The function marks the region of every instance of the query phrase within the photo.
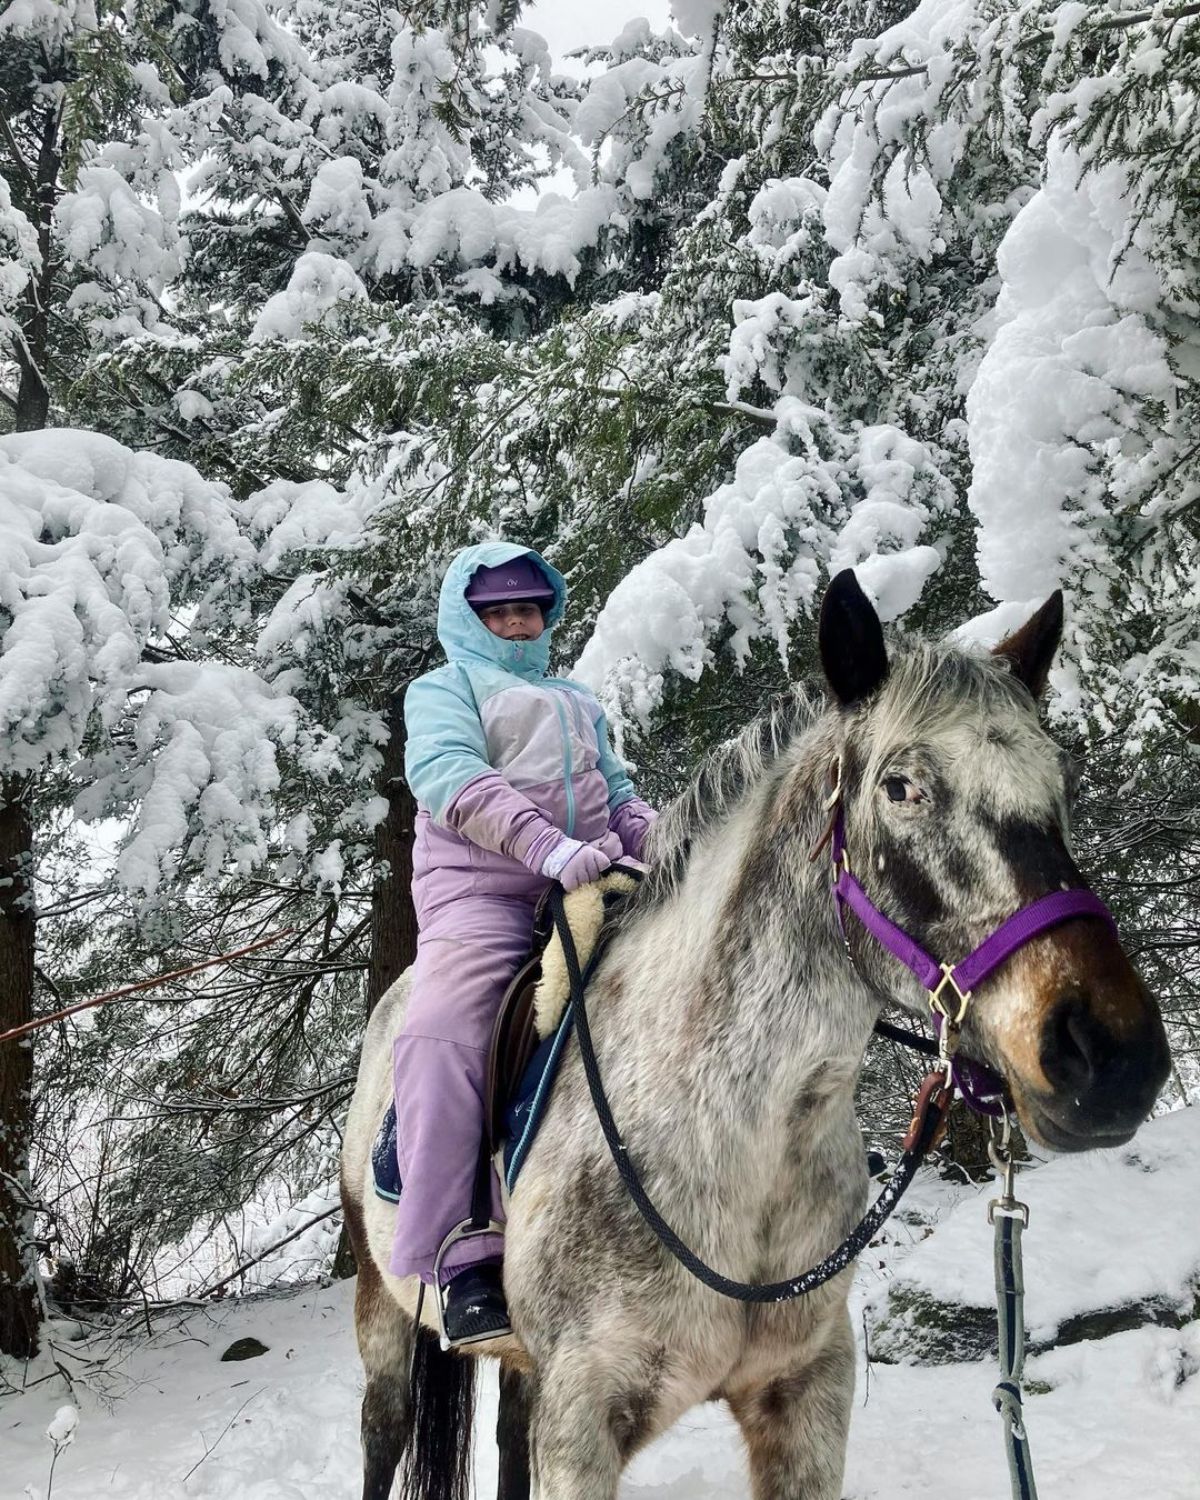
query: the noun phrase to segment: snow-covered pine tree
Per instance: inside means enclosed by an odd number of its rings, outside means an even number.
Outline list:
[[[157,68],[165,37],[164,18],[135,5],[104,14],[91,5],[34,0],[0,10],[0,413],[0,429],[33,432],[47,425],[85,361],[92,318],[141,324],[157,317],[157,297],[176,264],[171,214],[177,194],[169,145],[154,129],[152,117],[165,92]],[[7,756],[0,768],[0,1030],[29,1018],[34,976],[32,864],[38,805],[49,801],[37,767]],[[19,1353],[35,1340],[36,1307],[27,1265],[26,1157],[30,1131],[30,1053],[27,1047],[8,1046],[0,1060],[0,1114],[6,1125],[0,1163],[0,1349]],[[31,648],[20,619],[23,590],[19,568],[0,595],[0,633],[6,665]],[[27,542],[28,520],[7,514],[6,530],[15,527],[3,566],[15,569]],[[139,166],[137,189],[98,154],[103,142]],[[19,498],[6,494],[5,505],[22,509]]]
[[[309,727],[298,701],[220,649],[251,610],[256,554],[226,491],[177,461],[132,452],[98,434],[59,429],[0,438],[0,525],[3,531],[4,638],[0,644],[0,775],[23,796],[7,810],[20,822],[24,843],[9,849],[8,917],[30,944],[26,993],[6,983],[3,1029],[28,1018],[32,982],[33,894],[40,837],[37,792],[43,778],[66,775],[74,785],[74,813],[85,820],[117,819],[128,823],[115,863],[115,880],[137,898],[143,924],[159,909],[165,931],[182,915],[167,898],[189,874],[216,877],[230,868],[249,870],[268,861],[282,836],[274,808],[281,748],[317,781],[325,774],[330,755],[324,734]],[[6,1114],[5,1211],[0,1233],[6,1307],[30,1288],[27,1097]],[[35,1329],[27,1311],[5,1316],[10,1351],[30,1346]],[[5,1059],[23,1059],[19,1086],[28,1096],[28,1044],[6,1044]],[[72,1151],[87,1152],[87,1140],[74,1140]]]
[[[572,573],[584,621],[627,572],[582,660],[666,790],[704,746],[747,718],[766,689],[809,667],[808,612],[830,570],[855,564],[887,616],[934,630],[972,615],[993,636],[1035,602],[1032,573],[1013,571],[1012,479],[1041,522],[1046,581],[1070,587],[1078,634],[1056,699],[1063,723],[1103,751],[1103,786],[1131,817],[1085,799],[1084,822],[1129,883],[1126,905],[1154,942],[1146,880],[1162,850],[1196,869],[1194,636],[1186,601],[1195,594],[1194,288],[1187,229],[1194,159],[1195,23],[1190,7],[1105,9],[845,0],[821,12],[759,0],[682,0],[669,33],[628,26],[584,86],[562,79],[506,8],[414,6],[388,21],[310,0],[287,29],[256,8],[256,35],[226,34],[232,12],[202,10],[164,121],[184,160],[205,160],[185,222],[190,254],[152,328],[146,299],[99,310],[83,391],[105,425],[230,477],[261,551],[253,615],[259,667],[324,727],[335,755],[320,783],[285,769],[280,821],[296,838],[266,893],[241,877],[188,897],[196,931],[233,932],[242,912],[300,907],[325,925],[304,953],[317,985],[272,976],[279,1049],[248,1024],[249,1046],[208,1089],[214,1042],[201,1021],[185,1073],[153,1064],[143,1081],[157,1128],[180,1097],[186,1126],[146,1130],[147,1181],[166,1182],[153,1141],[185,1140],[202,1161],[205,1208],[279,1170],[243,1123],[272,1088],[286,1103],[310,1183],[321,1175],[320,1131],[350,1031],[331,969],[371,961],[374,987],[391,971],[383,937],[363,956],[372,876],[381,856],[400,869],[404,839],[371,845],[382,793],[400,830],[388,693],[424,663],[437,563],[453,545],[494,528],[543,545]],[[504,197],[554,160],[589,170],[566,127],[571,122],[592,164],[579,197],[517,209]],[[1172,945],[1196,945],[1184,871],[1169,897]],[[176,1194],[161,1233],[186,1233],[191,1208]],[[1050,243],[1071,275],[1038,280],[1038,259]],[[9,213],[0,232],[28,259],[29,232]],[[319,1037],[331,1066],[307,1071],[300,1052]]]
[[[411,954],[404,871],[411,825],[399,779],[403,749],[394,694],[429,660],[437,559],[513,507],[507,498],[448,498],[435,448],[426,465],[421,438],[448,423],[465,432],[456,403],[512,358],[509,335],[541,320],[538,286],[567,285],[610,202],[604,193],[551,215],[507,208],[500,200],[567,156],[584,163],[566,132],[572,85],[553,77],[539,39],[502,20],[484,26],[482,8],[412,6],[383,20],[309,6],[292,33],[258,9],[253,38],[225,8],[199,10],[174,74],[175,98],[163,126],[200,170],[188,179],[184,269],[171,285],[170,312],[149,331],[105,323],[79,392],[93,418],[130,441],[192,458],[249,494],[242,514],[261,548],[253,602],[239,638],[205,643],[299,698],[332,746],[322,777],[282,756],[276,811],[294,852],[276,851],[269,881],[227,873],[220,888],[181,891],[171,932],[176,942],[210,949],[231,946],[237,933],[300,917],[305,933],[285,956],[259,968],[260,986],[214,984],[208,1006],[223,1024],[128,1021],[100,1046],[122,1051],[141,1125],[124,1143],[133,1193],[107,1199],[117,1227],[141,1217],[132,1270],[144,1273],[157,1245],[255,1192],[295,1144],[289,1170],[310,1183],[328,1178],[334,1116],[362,1014],[355,1000],[365,964],[374,995]],[[373,874],[384,860],[403,899],[371,902]],[[408,500],[426,483],[439,503],[408,512]],[[159,1207],[150,1217],[136,1195],[153,1182]]]
[[[841,62],[812,40],[783,37],[774,7],[730,6],[716,20],[715,56],[752,34],[781,49],[722,61],[708,87],[741,131],[741,154],[681,247],[673,273],[690,282],[698,313],[664,296],[627,361],[633,367],[666,310],[676,319],[673,367],[712,366],[703,344],[716,345],[730,406],[752,406],[764,434],[734,438],[734,475],[704,498],[698,524],[636,568],[612,597],[580,666],[632,725],[680,710],[662,695],[721,661],[727,644],[742,663],[765,641],[802,668],[808,609],[828,571],[853,564],[887,617],[936,629],[975,615],[974,635],[993,640],[1060,583],[1068,589],[1071,626],[1051,705],[1060,727],[1105,754],[1088,824],[1130,867],[1148,849],[1124,901],[1170,999],[1189,985],[1155,959],[1154,947],[1196,949],[1186,893],[1197,845],[1196,780],[1196,262],[1188,243],[1195,199],[1197,19],[1193,7],[956,6],[928,0],[873,42],[864,19],[849,26],[861,38]],[[1153,825],[1112,815],[1117,787],[1164,786],[1172,796]],[[1152,895],[1151,865],[1167,851],[1180,866],[1167,901]],[[658,457],[666,470],[682,455],[673,447]]]
[[[1019,212],[999,250],[1000,287],[987,351],[967,400],[974,476],[968,501],[979,525],[979,559],[985,587],[1004,613],[1044,584],[1063,582],[1070,598],[1070,653],[1059,674],[1052,710],[1087,752],[1082,813],[1090,843],[1119,882],[1120,909],[1141,964],[1173,1023],[1178,1088],[1184,1098],[1200,1072],[1195,1010],[1200,994],[1200,928],[1194,892],[1200,861],[1200,267],[1195,250],[1200,172],[1200,19],[1194,6],[1164,5],[1150,12],[1126,5],[1100,14],[1047,7],[1028,16],[1018,45],[1043,58],[1042,93],[1030,131],[1046,162],[1038,192]]]

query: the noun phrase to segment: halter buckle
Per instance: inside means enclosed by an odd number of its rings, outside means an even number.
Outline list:
[[[973,992],[969,990],[965,992],[961,989],[954,976],[954,966],[943,962],[940,966],[943,977],[934,989],[928,991],[930,1008],[942,1016],[947,1031],[952,1029],[956,1032],[961,1025]],[[948,987],[958,999],[957,1011],[953,1015],[942,1000],[943,993]]]

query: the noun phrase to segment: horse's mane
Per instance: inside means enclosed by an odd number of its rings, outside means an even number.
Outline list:
[[[708,753],[685,790],[666,808],[653,827],[647,854],[651,869],[642,882],[633,905],[640,910],[666,899],[679,883],[695,840],[727,817],[737,802],[768,772],[780,754],[801,733],[814,725],[823,707],[803,686],[797,685],[775,696],[761,713],[736,735]]]

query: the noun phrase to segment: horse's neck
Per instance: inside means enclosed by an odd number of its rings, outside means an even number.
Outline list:
[[[633,924],[613,966],[621,974],[621,1043],[642,1057],[642,1075],[690,1097],[697,1112],[727,1107],[730,1078],[748,1086],[746,1122],[773,1129],[769,1116],[788,1109],[818,1081],[831,1098],[842,1094],[847,1106],[876,1010],[870,996],[849,965],[836,927],[826,861],[809,864],[808,853],[824,823],[822,780],[829,756],[815,745],[784,793],[775,777],[751,790],[725,820],[698,843],[675,890],[661,905]]]

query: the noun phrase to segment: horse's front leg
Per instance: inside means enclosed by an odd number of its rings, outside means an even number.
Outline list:
[[[855,1351],[848,1313],[843,1305],[817,1352],[757,1385],[728,1394],[729,1404],[741,1427],[748,1452],[754,1500],[840,1500],[854,1384]]]
[[[626,1363],[599,1344],[566,1352],[547,1363],[539,1373],[531,1427],[531,1465],[535,1500],[615,1500],[621,1472],[631,1456],[653,1433],[653,1416],[657,1403],[654,1377],[647,1372],[647,1361],[632,1354]]]

